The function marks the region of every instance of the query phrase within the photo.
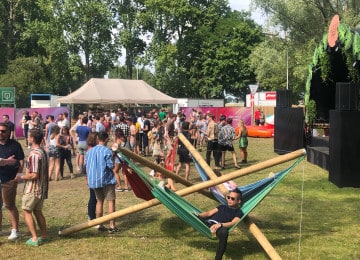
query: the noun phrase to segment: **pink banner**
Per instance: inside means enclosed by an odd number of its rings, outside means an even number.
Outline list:
[[[11,108],[0,108],[0,115],[1,117],[6,114],[9,115],[9,119],[15,124],[15,133],[17,138],[19,138],[24,137],[22,128],[21,123],[24,110],[25,111],[29,111],[30,116],[32,112],[36,111],[43,116],[45,120],[47,115],[54,115],[55,119],[57,118],[59,114],[66,112],[70,112],[69,111],[67,107],[53,107],[51,108],[23,108],[19,109]]]
[[[224,115],[228,118],[232,118],[233,120],[232,126],[235,128],[237,127],[240,120],[240,119],[244,120],[246,126],[247,125],[251,125],[251,117],[252,109],[249,107],[194,107],[196,108],[188,107],[181,107],[180,110],[183,111],[186,116],[187,119],[191,119],[190,118],[193,108],[197,111],[201,110],[202,114],[211,113],[215,115],[215,121],[217,122],[219,119],[221,115]]]

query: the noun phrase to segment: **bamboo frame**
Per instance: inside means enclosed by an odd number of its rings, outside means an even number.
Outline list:
[[[255,223],[252,222],[249,216],[247,216],[242,223],[242,224],[246,225],[250,232],[255,238],[259,243],[271,259],[282,259],[268,240]],[[206,173],[210,179],[216,179],[217,177],[212,170],[203,159],[202,157],[190,142],[186,138],[183,134],[179,133],[178,136],[181,142],[182,142],[192,155],[203,168]],[[220,191],[224,194],[228,193],[228,191],[224,185],[219,185],[216,186],[219,187]]]
[[[278,157],[271,159],[231,173],[227,175],[222,176],[215,179],[200,183],[183,189],[176,192],[178,195],[183,196],[208,188],[227,181],[241,176],[247,175],[251,173],[271,167],[275,165],[283,163],[297,158],[302,156],[306,154],[305,149],[301,149],[287,154],[278,156]],[[74,226],[59,231],[59,236],[65,236],[103,223],[129,214],[137,212],[156,205],[159,205],[160,203],[157,199],[153,199],[148,201],[141,203],[135,205],[109,214],[99,218],[91,220],[85,223],[78,224]]]

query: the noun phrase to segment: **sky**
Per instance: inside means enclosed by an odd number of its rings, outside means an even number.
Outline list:
[[[229,0],[230,7],[235,10],[241,11],[241,10],[250,12],[250,6],[251,0]],[[256,11],[252,11],[252,13],[251,17],[259,24],[264,24],[264,20],[263,19],[260,11],[258,10],[254,10]]]

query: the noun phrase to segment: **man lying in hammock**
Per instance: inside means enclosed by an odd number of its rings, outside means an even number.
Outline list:
[[[229,231],[228,230],[240,220],[243,215],[243,213],[240,208],[242,200],[242,194],[238,189],[234,189],[226,196],[227,200],[227,205],[220,205],[210,211],[199,213],[198,217],[204,220],[205,224],[209,226],[212,233],[216,234],[219,240],[216,253],[215,260],[221,259],[226,249]]]

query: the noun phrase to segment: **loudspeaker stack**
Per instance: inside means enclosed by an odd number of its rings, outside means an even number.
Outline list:
[[[329,167],[329,180],[339,187],[360,187],[360,122],[360,111],[357,110],[358,96],[358,86],[353,83],[339,83],[336,84],[336,103],[335,110],[330,110],[330,125],[329,148],[329,156],[330,160]]]

